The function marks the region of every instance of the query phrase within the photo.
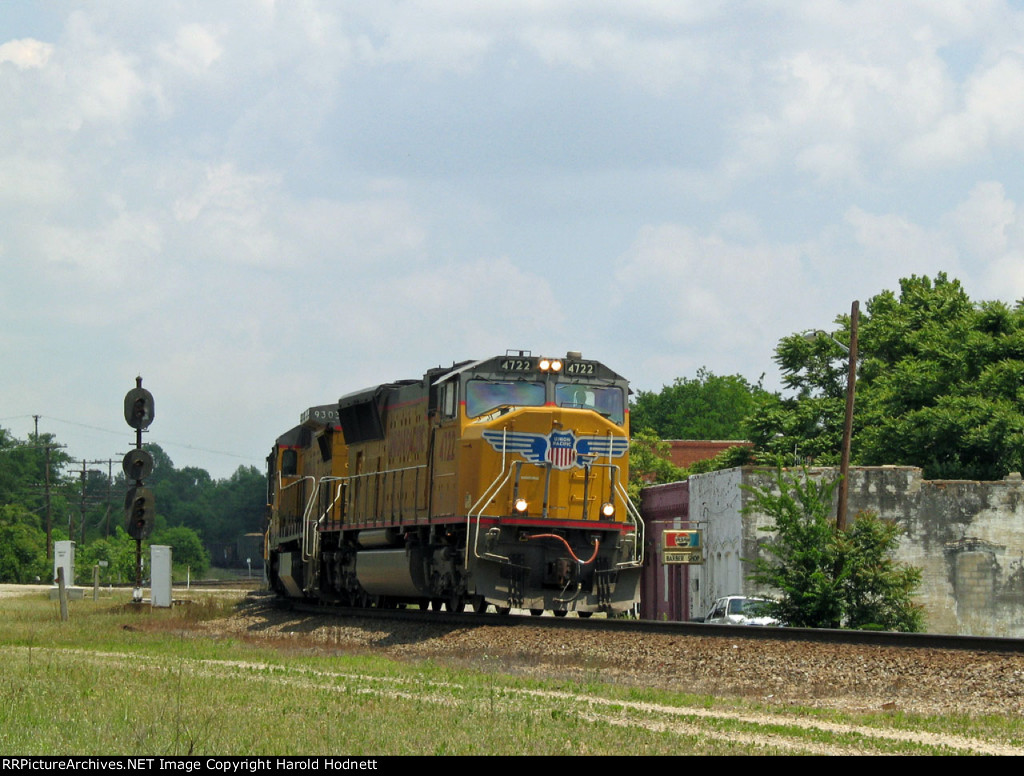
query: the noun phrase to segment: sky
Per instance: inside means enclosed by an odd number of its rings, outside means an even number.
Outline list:
[[[522,349],[549,356],[576,349],[630,378],[634,390],[655,391],[702,368],[780,388],[773,348],[788,333],[820,328],[908,276],[949,273],[975,301],[1024,299],[1024,3],[1001,0],[762,1],[698,0],[163,0],[157,4],[130,0],[0,0],[0,426],[24,440],[37,422],[77,460],[118,460],[136,441],[123,416],[123,397],[140,375],[155,399],[155,419],[144,440],[161,445],[177,467],[198,466],[223,479],[243,465],[261,468],[275,438],[298,423],[302,410],[381,382],[420,377],[430,367]]]

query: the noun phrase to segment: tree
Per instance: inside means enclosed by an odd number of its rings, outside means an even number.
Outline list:
[[[900,281],[899,295],[886,290],[869,300],[860,324],[858,378],[851,461],[860,465],[902,464],[922,467],[927,478],[1000,479],[1010,472],[1024,470],[1024,303],[1010,307],[1001,302],[972,303],[958,282],[939,272],[935,279],[914,276]],[[793,334],[778,343],[775,359],[793,396],[769,398],[759,403],[749,421],[750,437],[758,450],[806,463],[836,464],[842,434],[846,377],[846,353],[830,337]],[[836,341],[849,343],[849,316],[837,316]]]
[[[262,531],[266,510],[266,475],[254,467],[240,466],[227,480],[220,480],[215,483],[210,501],[213,517],[213,524],[208,535],[212,541],[233,542],[243,535]]]
[[[842,553],[846,560],[846,574],[844,582],[843,596],[846,606],[847,627],[915,632],[923,630],[923,609],[910,601],[921,582],[920,568],[906,566],[895,561],[893,555],[898,545],[900,529],[894,522],[882,520],[873,512],[862,512],[856,516],[852,525],[840,535]]]
[[[739,375],[718,376],[701,367],[694,378],[676,378],[672,386],[664,386],[659,393],[639,391],[631,409],[630,416],[631,427],[639,431],[650,430],[661,439],[745,439],[744,421],[753,410],[758,398],[767,393],[759,385],[755,386]]]
[[[636,504],[640,504],[640,492],[642,488],[650,485],[674,482],[684,479],[686,475],[685,470],[675,466],[669,459],[669,443],[659,439],[655,433],[649,430],[644,430],[633,434],[630,443],[630,458],[628,492],[631,500]]]
[[[920,583],[920,570],[898,563],[891,557],[897,546],[900,529],[870,513],[860,513],[844,531],[837,528],[831,517],[835,480],[813,479],[804,472],[802,479],[789,478],[777,468],[770,488],[744,487],[753,497],[743,512],[765,514],[774,522],[763,530],[774,532],[773,538],[762,545],[765,554],[757,558],[750,579],[757,584],[772,587],[779,596],[769,607],[773,616],[793,627],[877,629],[919,631],[923,625],[923,609],[912,602],[912,596]]]
[[[886,291],[871,300],[871,319],[864,324],[862,374],[869,387],[862,415],[859,461],[866,464],[905,463],[921,466],[929,477],[973,479],[999,479],[1024,467],[1024,307],[1019,303],[1012,309],[1001,302],[972,303],[958,282],[940,273],[934,282],[915,277],[902,281],[900,297]]]
[[[210,564],[210,557],[196,532],[185,526],[170,527],[152,535],[150,545],[164,545],[172,547],[172,560],[174,567],[182,569],[188,567],[192,574],[199,575],[207,571]]]
[[[107,472],[95,469],[68,468],[71,460],[51,434],[37,434],[22,442],[0,427],[0,521],[9,525],[0,540],[0,555],[10,548],[9,557],[19,557],[34,535],[33,529],[45,529],[44,483],[48,478],[51,512],[54,517],[53,536],[65,538],[70,514],[80,569],[90,571],[94,562],[107,561],[112,574],[119,557],[121,539],[109,531],[125,523],[121,503],[131,484],[120,471],[112,484]],[[146,444],[154,460],[154,470],[145,482],[155,493],[157,515],[154,519],[154,534],[186,526],[190,534],[171,534],[179,540],[174,559],[201,572],[209,568],[209,552],[201,545],[232,544],[246,533],[261,531],[264,518],[266,491],[265,476],[253,467],[240,467],[229,479],[214,481],[206,471],[197,467],[178,468],[158,444]],[[4,517],[4,506],[18,507],[17,529]],[[125,537],[134,551],[134,540]]]
[[[17,439],[4,429],[0,428],[0,505],[11,504],[21,505],[38,513],[43,513],[45,495],[44,484],[49,479],[51,503],[54,514],[66,514],[69,503],[65,497],[66,484],[61,471],[71,460],[52,434],[34,434],[26,441]]]
[[[77,553],[76,574],[80,583],[89,583],[92,579],[92,568],[102,562],[106,563],[105,571],[101,571],[101,580],[118,584],[134,582],[136,574],[136,542],[121,525],[117,523],[111,536],[94,540],[81,548],[76,548]]]
[[[37,519],[23,507],[14,505],[0,506],[0,582],[11,583],[30,583],[36,581],[37,576],[41,580],[47,580],[49,575],[49,566],[46,555],[46,539],[44,531],[37,526]]]

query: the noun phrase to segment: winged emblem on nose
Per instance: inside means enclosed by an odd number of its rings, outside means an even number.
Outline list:
[[[481,436],[498,452],[522,455],[527,461],[538,464],[550,463],[556,469],[564,470],[589,463],[598,458],[618,458],[625,454],[630,444],[625,436],[576,435],[573,431],[553,431],[546,435],[537,433],[487,430]]]

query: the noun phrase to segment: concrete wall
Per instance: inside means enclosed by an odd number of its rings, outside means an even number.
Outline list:
[[[922,568],[921,602],[926,610],[926,628],[929,632],[1024,637],[1024,484],[1018,474],[996,482],[922,480],[921,471],[914,467],[853,467],[850,474],[848,515],[875,510],[884,519],[896,521],[904,530],[897,554],[898,560]],[[738,593],[757,594],[745,580],[767,534],[759,529],[771,523],[765,515],[741,513],[751,497],[740,485],[768,487],[772,472],[746,467],[690,477],[690,517],[706,523],[707,562],[702,570],[699,608],[709,606],[716,596]],[[836,476],[834,469],[813,469],[812,476]]]
[[[690,488],[690,518],[704,531],[705,563],[693,574],[697,582],[692,610],[705,615],[715,600],[722,596],[742,593],[750,589],[745,580],[747,570],[743,558],[750,557],[749,537],[745,536],[745,526],[740,514],[743,492],[740,487],[747,469],[734,468],[708,474],[691,476],[689,480]]]

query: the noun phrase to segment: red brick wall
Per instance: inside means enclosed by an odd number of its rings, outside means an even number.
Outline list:
[[[741,440],[667,440],[671,446],[670,453],[670,461],[679,468],[687,468],[695,462],[713,458],[728,448],[738,446],[752,447],[752,443]]]

